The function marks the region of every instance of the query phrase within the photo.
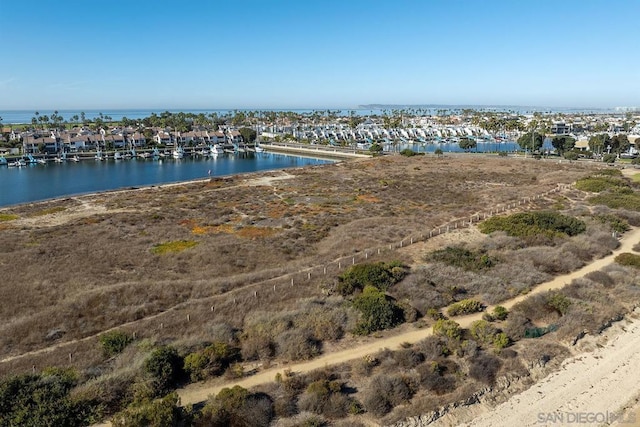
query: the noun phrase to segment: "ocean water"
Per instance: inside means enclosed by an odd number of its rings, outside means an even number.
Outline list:
[[[331,111],[343,116],[349,115],[353,111],[358,116],[382,115],[390,113],[394,110],[404,109],[410,111],[415,110],[421,114],[436,115],[443,110],[461,110],[467,108],[482,111],[489,111],[493,112],[510,111],[522,114],[537,112],[548,113],[564,113],[568,114],[579,113],[612,113],[616,110],[609,108],[563,108],[524,106],[444,105],[398,106],[370,105],[372,106],[361,106],[354,108],[330,108]],[[160,114],[165,111],[173,113],[181,112],[198,114],[203,113],[207,115],[214,112],[219,116],[229,115],[236,111],[278,111],[282,112],[291,111],[299,113],[325,113],[328,109],[183,109],[103,109],[67,110],[58,110],[58,114],[68,121],[75,115],[80,116],[84,110],[86,118],[92,120],[99,117],[100,113],[106,116],[110,116],[113,120],[120,120],[124,117],[131,119],[141,119],[149,116],[153,113]],[[0,115],[3,124],[30,123],[35,114],[35,110],[0,110]],[[50,116],[55,110],[38,110],[41,116],[46,115]]]
[[[6,166],[0,166],[0,207],[80,194],[134,187],[154,185],[242,173],[325,164],[332,161],[271,153],[247,153],[238,154],[222,154],[212,158],[188,157],[178,160],[167,158],[157,160],[143,159],[97,161],[92,159],[75,162],[58,163],[50,162],[45,165],[35,164],[20,168],[10,168]]]

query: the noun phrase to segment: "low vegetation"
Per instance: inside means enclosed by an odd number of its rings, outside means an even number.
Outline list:
[[[623,266],[634,267],[632,268],[640,269],[640,255],[636,254],[628,253],[623,253],[615,256],[615,262]]]
[[[86,425],[96,421],[99,414],[99,407],[97,402],[73,398],[69,393],[78,382],[78,376],[73,370],[55,369],[47,369],[39,374],[23,374],[0,381],[0,426],[74,425]]]
[[[11,221],[15,220],[19,218],[19,216],[14,214],[0,213],[0,222],[7,221]]]
[[[484,308],[481,302],[471,299],[464,299],[449,306],[446,313],[450,316],[464,315],[482,311]]]
[[[540,211],[536,212],[528,212],[518,213],[507,216],[497,216],[488,219],[479,224],[479,228],[482,232],[487,234],[498,231],[502,231],[510,236],[533,239],[544,237],[551,239],[559,237],[575,236],[582,233],[586,230],[586,226],[584,222],[576,218],[550,211]]]
[[[125,332],[121,331],[111,331],[103,334],[98,338],[102,347],[103,353],[106,357],[112,357],[122,352],[127,346],[133,342],[133,337],[129,334]]]
[[[169,253],[177,253],[196,246],[198,242],[190,240],[182,240],[178,241],[175,241],[158,244],[153,246],[152,253],[156,254],[161,255]]]
[[[601,175],[588,177],[577,181],[575,185],[577,189],[584,191],[599,193],[608,190],[624,187],[628,187],[627,183],[624,179],[606,174],[608,175]]]
[[[382,262],[358,264],[350,267],[342,274],[338,278],[337,291],[344,296],[350,295],[357,291],[361,291],[367,286],[372,286],[381,291],[386,291],[392,286],[402,280],[407,273],[407,268],[398,261],[394,261],[389,263]]]
[[[480,251],[474,251],[458,246],[447,246],[446,248],[434,251],[427,255],[426,260],[432,262],[441,262],[451,266],[457,267],[472,271],[479,271],[491,268],[493,266],[497,263],[497,260]]]

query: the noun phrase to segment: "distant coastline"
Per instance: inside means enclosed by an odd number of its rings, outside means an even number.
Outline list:
[[[262,111],[307,113],[333,111],[339,116],[348,116],[353,112],[359,116],[383,115],[394,109],[421,109],[430,114],[436,114],[442,110],[453,111],[467,109],[471,109],[479,111],[511,111],[524,114],[536,112],[551,113],[577,113],[608,114],[621,113],[625,111],[633,111],[633,107],[595,108],[552,107],[504,105],[467,105],[423,104],[411,105],[389,104],[363,104],[353,108],[334,108],[326,109],[316,108],[302,109],[298,108],[288,109],[284,108],[266,109],[261,108],[231,109],[186,109],[172,108],[168,109],[154,108],[108,109],[61,109],[57,110],[59,114],[66,118],[85,113],[86,118],[93,120],[102,114],[110,117],[117,121],[125,117],[129,119],[140,119],[167,111],[171,113],[203,113],[207,114],[214,113],[220,116],[230,115],[235,112]],[[25,124],[30,123],[35,111],[26,109],[14,110],[0,110],[0,116],[4,125]],[[52,109],[39,109],[40,114],[50,115],[56,110]]]

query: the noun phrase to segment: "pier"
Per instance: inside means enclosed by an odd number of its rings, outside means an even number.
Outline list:
[[[362,150],[350,148],[322,145],[315,145],[292,143],[262,143],[261,146],[271,152],[278,152],[292,154],[310,155],[316,157],[341,158],[364,158],[371,157],[371,154],[366,150]]]

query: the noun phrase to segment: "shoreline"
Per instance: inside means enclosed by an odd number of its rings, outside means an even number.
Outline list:
[[[303,166],[298,166],[282,167],[246,172],[241,172],[228,174],[207,176],[200,178],[195,178],[182,181],[172,181],[153,184],[124,186],[116,188],[104,190],[75,193],[43,199],[17,203],[0,206],[0,212],[5,210],[23,206],[44,203],[50,203],[61,200],[80,197],[88,197],[103,194],[115,194],[130,191],[146,190],[154,188],[166,188],[184,185],[203,183],[207,182],[213,179],[227,179],[234,177],[245,175],[267,173],[277,171],[290,170],[320,165],[307,165]],[[325,157],[319,156],[302,155],[284,152],[280,153],[272,152],[274,154],[279,154],[287,156],[327,161],[332,164],[351,159],[355,159],[358,157],[342,158],[326,156]],[[85,160],[94,160],[92,157]]]

